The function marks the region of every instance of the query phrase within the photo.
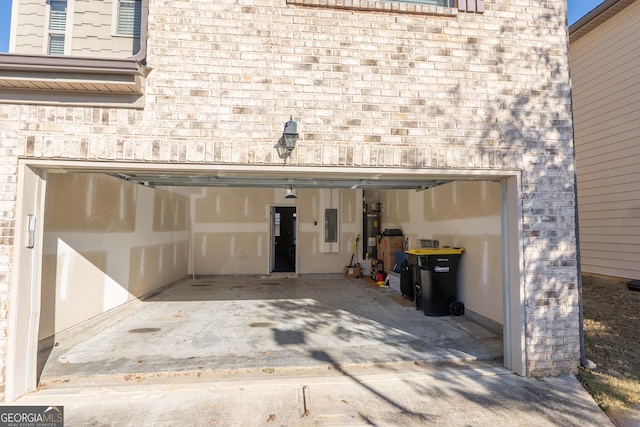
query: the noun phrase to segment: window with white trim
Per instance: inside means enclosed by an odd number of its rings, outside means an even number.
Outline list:
[[[142,0],[119,0],[118,8],[117,27],[117,35],[140,36],[142,4]]]
[[[53,55],[63,55],[65,48],[65,36],[67,16],[67,0],[51,0],[49,4],[50,8],[48,31],[48,54]]]

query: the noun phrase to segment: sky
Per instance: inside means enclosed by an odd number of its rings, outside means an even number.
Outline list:
[[[0,0],[0,52],[8,52],[9,36],[9,30],[11,14],[11,4],[12,0]],[[603,1],[601,0],[567,0],[568,4],[568,22],[570,26],[572,24],[598,5]],[[97,2],[102,0],[93,0]]]

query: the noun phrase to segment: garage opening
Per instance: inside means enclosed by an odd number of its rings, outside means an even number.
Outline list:
[[[27,340],[33,356],[23,367],[22,390],[34,389],[35,382],[53,378],[213,369],[227,359],[229,369],[268,367],[278,355],[301,366],[312,363],[385,363],[442,357],[499,362],[517,372],[513,357],[522,325],[511,326],[520,313],[510,309],[518,298],[519,282],[513,283],[514,266],[503,255],[514,247],[513,212],[505,201],[507,184],[487,179],[438,176],[438,180],[409,176],[373,183],[359,175],[340,181],[301,174],[295,184],[298,198],[286,198],[292,183],[290,176],[275,183],[258,176],[226,178],[224,185],[204,185],[210,176],[193,177],[144,174],[122,171],[48,169],[48,173],[33,174],[32,183],[42,185],[39,198],[23,205],[22,213],[34,211],[41,220],[38,232],[42,245],[30,265],[25,258],[25,275],[31,275],[33,286],[20,288],[24,293],[34,292],[36,309],[25,307],[17,316],[16,327],[30,322],[27,313],[37,312],[37,326]],[[430,317],[418,312],[411,301],[388,287],[373,286],[366,278],[346,279],[343,270],[363,248],[367,204],[380,206],[381,229],[401,229],[409,242],[430,238],[449,246],[464,247],[459,274],[459,295],[466,308],[463,316]],[[123,363],[105,364],[96,354],[108,354]],[[289,277],[273,275],[280,272],[295,273]],[[138,351],[132,343],[146,343]],[[21,381],[14,381],[16,395]],[[107,329],[115,335],[99,335]],[[369,261],[356,257],[356,264]]]

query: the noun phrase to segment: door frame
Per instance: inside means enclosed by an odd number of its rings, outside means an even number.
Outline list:
[[[504,367],[522,376],[527,376],[525,323],[524,296],[524,244],[522,224],[521,183],[521,175],[517,175],[500,179],[501,240],[502,244],[501,259],[502,273],[503,329],[503,363]]]
[[[37,387],[37,356],[41,298],[41,275],[44,223],[44,198],[46,194],[46,174],[40,170],[33,169],[22,163],[18,169],[18,191],[17,198],[12,283],[8,321],[8,336],[5,387],[5,401],[10,402]],[[29,231],[29,215],[35,216],[35,226]],[[32,245],[28,242],[31,231],[33,240]]]
[[[8,318],[5,389],[5,401],[10,402],[36,388],[38,330],[40,311],[40,274],[42,262],[43,220],[46,190],[46,174],[48,170],[106,173],[115,170],[143,170],[156,173],[175,169],[175,164],[162,164],[127,162],[109,162],[19,159],[12,268]],[[526,347],[524,305],[524,250],[522,218],[521,170],[426,170],[418,175],[415,169],[392,169],[378,168],[373,171],[386,175],[426,177],[436,176],[442,179],[463,180],[484,180],[499,181],[501,185],[502,248],[504,332],[504,367],[518,374],[526,376]],[[205,173],[213,169],[247,172],[247,165],[198,165],[181,165],[186,170]],[[336,167],[302,167],[290,166],[288,172],[292,174],[305,174],[335,176]],[[31,248],[25,247],[27,218],[28,213],[36,216],[35,245]],[[340,170],[344,174],[372,173],[372,168],[345,167]],[[296,272],[299,271],[299,238],[298,221],[296,221]],[[282,169],[272,166],[255,166],[250,169],[263,173]],[[298,214],[298,204],[277,203],[269,206],[295,206]],[[270,252],[272,234],[270,230]]]

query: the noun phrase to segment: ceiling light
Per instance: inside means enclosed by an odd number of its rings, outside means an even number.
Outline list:
[[[285,198],[290,199],[296,199],[297,197],[297,191],[296,189],[292,187],[288,187],[286,190],[285,194]]]

